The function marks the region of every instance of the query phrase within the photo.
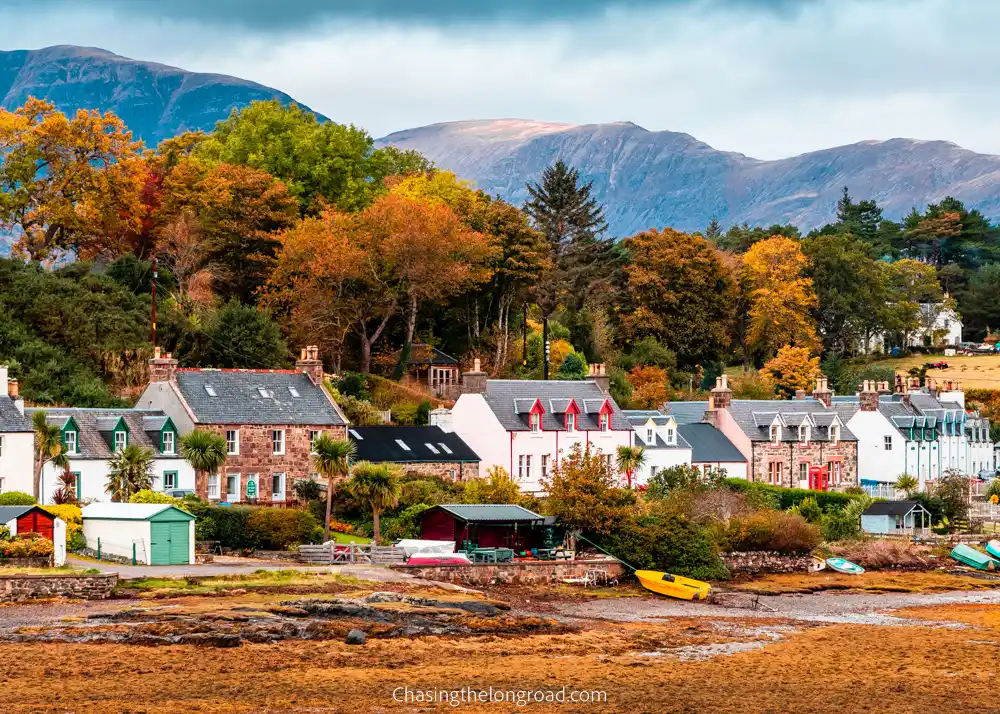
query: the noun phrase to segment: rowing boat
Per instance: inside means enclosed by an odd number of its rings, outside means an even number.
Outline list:
[[[993,558],[964,544],[958,544],[951,552],[951,557],[961,563],[979,570],[987,570],[991,571],[996,569],[997,563]]]
[[[850,561],[840,558],[826,558],[826,564],[832,569],[843,574],[859,575],[865,572],[864,568]]]
[[[992,556],[997,559],[1000,559],[1000,541],[996,540],[990,540],[986,547],[986,551]]]
[[[653,592],[670,597],[687,600],[702,600],[707,597],[711,589],[711,584],[658,571],[639,570],[634,573],[643,586]]]

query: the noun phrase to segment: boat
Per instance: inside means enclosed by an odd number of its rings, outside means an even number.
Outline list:
[[[408,565],[434,566],[445,565],[470,565],[471,561],[465,554],[459,553],[420,553],[412,556],[406,561]]]
[[[864,568],[850,561],[848,561],[842,558],[829,558],[825,561],[828,567],[840,573],[855,575],[859,575],[865,572]]]
[[[655,593],[675,598],[687,600],[704,600],[710,592],[711,586],[707,583],[658,571],[642,570],[637,570],[635,574],[642,586]]]
[[[1000,559],[1000,541],[996,540],[991,540],[986,546],[986,550],[990,555],[996,559]]]
[[[987,555],[964,544],[958,544],[951,552],[951,557],[957,561],[963,564],[979,570],[987,570],[991,571],[996,569],[997,561]]]

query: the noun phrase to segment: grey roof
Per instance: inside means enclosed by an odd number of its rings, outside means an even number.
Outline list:
[[[162,411],[154,410],[124,409],[95,409],[50,407],[45,409],[35,408],[25,410],[30,415],[37,411],[45,411],[47,423],[58,425],[62,430],[71,417],[79,428],[77,454],[70,455],[70,459],[109,459],[113,453],[113,429],[123,417],[129,432],[128,443],[153,449],[156,458],[181,458],[179,454],[179,439],[175,436],[175,454],[161,454],[159,435],[162,428],[154,430],[145,428],[146,418],[155,417],[166,423],[167,417]]]
[[[783,422],[795,425],[782,429],[782,440],[787,442],[798,441],[798,425],[803,422],[807,414],[817,425],[811,428],[810,440],[820,442],[830,440],[830,427],[833,420],[832,416],[836,411],[813,399],[783,401],[769,400],[733,400],[730,405],[729,412],[745,434],[753,441],[770,441],[769,426],[777,414]],[[840,441],[858,441],[856,437],[845,424],[840,427]]]
[[[32,425],[30,419],[21,413],[14,404],[14,402],[10,397],[4,396],[0,398],[0,433],[14,433],[29,432],[33,431]]]
[[[732,442],[720,431],[709,424],[687,424],[679,426],[679,432],[690,445],[692,449],[692,463],[717,463],[721,462],[734,463],[746,463],[746,458]]]
[[[22,506],[0,506],[0,524],[5,524],[13,520],[30,511],[40,507],[33,505],[26,505]]]
[[[503,523],[543,522],[545,517],[520,506],[512,504],[442,504],[423,512],[421,518],[434,509],[441,509],[466,522],[480,522]]]
[[[550,401],[574,399],[581,412],[577,419],[577,429],[583,431],[599,431],[599,411],[605,402],[609,403],[612,410],[611,426],[612,430],[630,430],[629,423],[622,411],[611,397],[603,392],[594,381],[558,380],[488,380],[484,398],[504,428],[510,431],[529,430],[528,413],[535,400],[539,400],[545,412],[541,421],[542,429],[548,431],[565,431],[564,419],[549,409]]]
[[[666,413],[673,415],[678,424],[687,424],[702,423],[705,412],[708,408],[708,402],[695,401],[693,402],[671,402],[666,405]]]
[[[652,420],[655,425],[662,426],[668,424],[671,415],[655,410],[623,410],[623,413],[632,427],[645,425],[648,421]],[[675,417],[674,421],[677,421]]]
[[[305,373],[289,370],[243,370],[179,369],[176,373],[176,383],[185,400],[194,413],[199,424],[317,425],[324,426],[346,425],[346,420],[322,388],[314,384]]]
[[[432,346],[421,343],[412,343],[410,353],[407,364],[414,365],[457,366],[459,362],[455,358]],[[402,350],[395,352],[395,361],[397,362]]]
[[[915,509],[926,510],[918,501],[876,501],[869,506],[862,514],[864,516],[905,516]]]
[[[480,458],[458,434],[445,432],[438,426],[383,426],[363,427],[357,426],[349,430],[356,448],[356,460],[365,460],[374,462],[407,463],[440,463],[479,462]],[[409,449],[402,447],[398,441],[403,442]]]

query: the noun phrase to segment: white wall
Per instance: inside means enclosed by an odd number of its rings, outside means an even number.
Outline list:
[[[462,394],[452,409],[452,424],[454,433],[458,434],[480,457],[480,477],[486,477],[489,469],[495,466],[501,466],[512,474],[510,452],[510,437],[497,419],[481,394]]]
[[[107,502],[111,500],[106,490],[109,471],[109,461],[100,459],[70,459],[70,471],[80,473],[78,497],[81,501]],[[154,491],[163,491],[163,474],[167,471],[177,471],[177,489],[195,490],[195,473],[189,462],[181,458],[158,458],[153,461],[152,466]],[[42,504],[53,503],[52,494],[58,489],[63,470],[48,463],[43,470]]]
[[[151,565],[150,545],[151,541],[150,522],[145,520],[110,520],[92,519],[83,517],[83,534],[87,541],[87,547],[96,551],[100,540],[101,552],[132,558],[134,540],[140,541],[136,546],[137,563]]]
[[[33,465],[34,433],[1,433],[0,437],[3,441],[2,453],[0,453],[0,493],[4,492],[19,491],[33,495]]]
[[[894,428],[885,415],[880,412],[871,412],[859,411],[848,421],[848,428],[858,439],[858,470],[859,484],[862,479],[894,484],[900,474],[907,473],[906,458],[908,446],[902,434]],[[885,439],[888,435],[892,440],[892,449],[887,451],[885,447]],[[916,472],[909,475],[917,476]]]
[[[748,480],[748,466],[747,462],[695,462],[691,464],[704,472],[707,469],[715,470],[720,469],[725,469],[727,478],[734,478]]]
[[[54,521],[53,535],[54,551],[54,565],[58,567],[65,564],[67,551],[66,543],[67,531],[66,522],[57,517]]]
[[[137,409],[148,409],[161,410],[169,416],[180,434],[184,435],[194,430],[195,424],[184,407],[178,395],[168,382],[151,382],[133,407]]]

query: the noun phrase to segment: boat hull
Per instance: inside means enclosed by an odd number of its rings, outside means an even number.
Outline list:
[[[986,551],[993,557],[1000,560],[1000,541],[996,540],[990,540],[986,547]]]
[[[846,574],[857,575],[863,574],[866,571],[862,567],[854,563],[841,558],[830,558],[825,561],[829,567],[837,572]]]
[[[638,570],[635,574],[641,584],[649,591],[669,597],[686,600],[704,600],[711,591],[711,584],[679,576],[674,576],[658,571]],[[670,579],[664,580],[666,574]]]
[[[951,552],[951,557],[955,560],[963,564],[976,569],[986,571],[991,571],[996,569],[997,561],[991,557],[963,544],[958,544]]]

